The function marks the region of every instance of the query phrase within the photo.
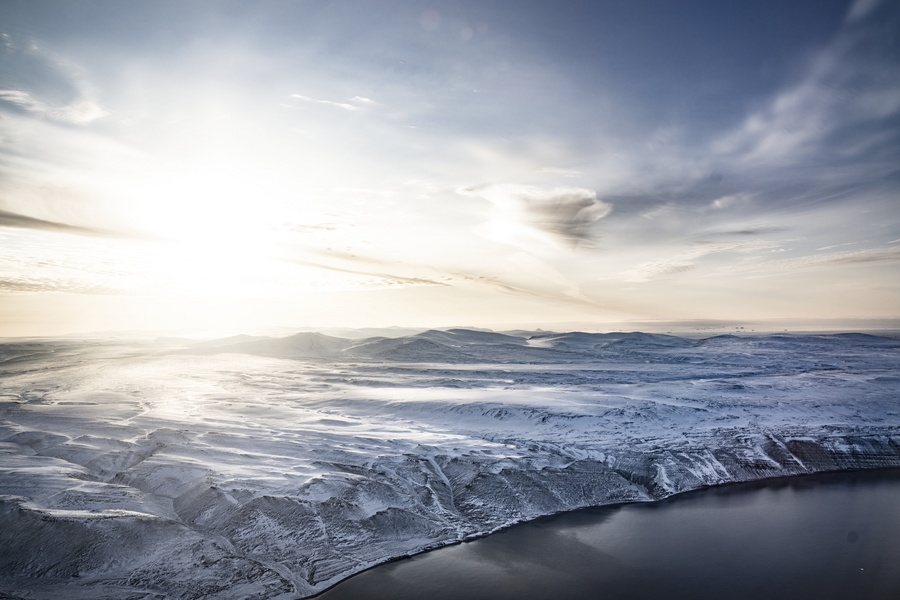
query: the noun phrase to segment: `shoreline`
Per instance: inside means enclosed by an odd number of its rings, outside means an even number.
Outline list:
[[[586,506],[556,512],[514,522],[484,533],[474,534],[458,541],[430,546],[405,555],[393,557],[366,567],[334,583],[310,596],[298,596],[296,600],[304,600],[318,598],[343,583],[361,574],[385,565],[411,559],[433,551],[451,547],[482,539],[508,530],[521,525],[532,524],[579,512],[635,505],[653,505],[669,501],[679,501],[688,499],[692,495],[720,489],[756,485],[761,488],[779,481],[787,482],[854,474],[893,473],[900,480],[900,456],[898,456],[898,463],[894,466],[879,466],[868,468],[856,468],[837,470],[833,469],[803,473],[763,477],[756,479],[737,480],[708,485],[673,493],[661,498],[639,501],[616,502]]]

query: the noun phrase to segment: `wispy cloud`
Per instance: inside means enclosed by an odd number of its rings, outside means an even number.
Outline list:
[[[127,259],[121,260],[129,251],[128,242],[119,238],[58,235],[62,232],[74,233],[67,228],[60,229],[56,223],[49,227],[26,220],[23,228],[19,216],[3,219],[4,227],[0,227],[0,294],[11,294],[42,292],[51,292],[81,294],[125,294],[137,291],[135,285],[140,279],[131,270]],[[19,224],[7,229],[11,220]]]
[[[758,226],[756,227],[750,227],[739,229],[708,232],[704,235],[742,236],[757,236],[783,232],[788,230],[788,228],[779,226]]]
[[[0,53],[0,58],[12,67],[5,70],[7,74],[0,82],[0,105],[5,104],[44,118],[63,123],[77,125],[87,125],[110,114],[95,101],[91,87],[83,75],[81,67],[62,57],[34,40],[18,41],[8,34],[3,34],[4,43]],[[36,74],[41,74],[40,86],[35,86]]]
[[[782,168],[800,163],[811,158],[847,158],[865,153],[884,141],[885,131],[861,126],[867,122],[871,123],[900,114],[900,78],[897,64],[880,51],[894,34],[893,29],[883,27],[873,21],[881,2],[859,0],[850,10],[848,22],[832,42],[815,57],[804,75],[761,108],[749,114],[740,126],[717,139],[712,146],[714,154],[746,167],[771,166]]]
[[[750,200],[751,195],[746,193],[738,193],[734,194],[728,194],[715,199],[707,207],[712,210],[723,210],[730,207],[744,203]]]
[[[0,278],[0,294],[62,293],[69,294],[116,295],[128,293],[124,290],[98,284],[93,284],[82,277],[67,278],[60,277],[21,276],[17,277],[5,276]]]
[[[544,167],[538,170],[539,173],[557,175],[570,178],[577,177],[583,173],[577,170],[557,167]]]
[[[816,261],[814,257],[807,257],[809,267],[820,264],[851,264],[874,263],[900,262],[900,248],[875,248],[852,252],[838,253],[824,256],[821,261]]]
[[[767,277],[800,272],[806,270],[844,268],[854,269],[866,265],[890,265],[900,263],[900,247],[880,247],[854,251],[834,252],[822,254],[806,255],[783,259],[767,260],[749,263],[731,265],[728,269],[730,274],[746,277]]]
[[[593,237],[593,227],[596,222],[610,214],[613,206],[597,198],[596,192],[583,188],[565,188],[543,189],[531,186],[503,184],[472,188],[462,188],[458,190],[459,194],[481,197],[493,203],[496,208],[494,218],[486,230],[490,236],[508,241],[514,241],[520,237],[534,237],[535,232],[540,237],[547,237],[564,242],[571,247],[577,247],[589,243]]]
[[[54,231],[84,235],[103,236],[114,236],[121,235],[114,232],[101,229],[74,225],[59,222],[40,219],[17,213],[0,210],[0,227],[21,228],[48,231]]]
[[[408,270],[408,266],[386,261],[380,261],[354,255],[343,255],[339,253],[322,253],[319,260],[295,258],[287,259],[294,264],[363,277],[359,283],[361,287],[371,289],[404,286],[444,286],[448,283],[428,278],[402,275],[389,271]],[[336,262],[334,258],[343,259]]]
[[[361,105],[371,105],[375,102],[368,98],[360,96],[354,96],[351,100],[352,103],[346,102],[341,102],[314,98],[300,94],[291,94],[291,98],[310,103],[315,103],[339,108],[350,112],[359,110]]]
[[[679,252],[669,257],[656,260],[646,261],[621,274],[622,279],[627,282],[636,283],[648,282],[662,276],[690,271],[698,267],[698,261],[704,257],[716,254],[729,253],[736,253],[749,255],[764,252],[770,252],[780,247],[779,242],[760,240],[748,242],[695,242],[692,248]]]
[[[357,283],[362,289],[376,289],[392,287],[411,287],[434,286],[493,293],[530,299],[539,299],[575,306],[601,308],[620,311],[623,307],[612,307],[609,302],[589,297],[581,293],[576,284],[539,259],[522,254],[512,257],[512,262],[527,266],[528,272],[527,276],[516,270],[500,269],[489,261],[479,264],[464,262],[453,264],[429,264],[411,257],[406,260],[385,259],[373,256],[327,249],[306,248],[303,255],[285,259],[294,264],[340,273],[361,276]],[[509,260],[499,263],[509,265]]]
[[[857,244],[857,242],[846,242],[846,243],[830,245],[816,248],[817,251],[821,251],[828,250],[840,247]]]
[[[82,99],[63,106],[52,106],[36,98],[26,91],[22,90],[0,89],[0,101],[4,101],[28,112],[60,122],[80,125],[84,125],[92,122],[109,114],[93,101],[86,99]]]
[[[864,18],[875,10],[878,5],[882,3],[882,0],[856,0],[851,6],[848,12],[846,19],[849,22],[860,20]]]

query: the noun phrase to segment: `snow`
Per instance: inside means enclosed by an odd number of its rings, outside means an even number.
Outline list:
[[[309,596],[375,563],[484,534],[536,516],[592,505],[657,499],[705,485],[827,470],[900,466],[900,341],[868,335],[722,336],[698,340],[652,334],[507,333],[454,329],[387,338],[348,339],[307,332],[284,338],[239,337],[201,342],[171,339],[142,342],[39,340],[0,343],[0,593],[25,598],[285,598]]]

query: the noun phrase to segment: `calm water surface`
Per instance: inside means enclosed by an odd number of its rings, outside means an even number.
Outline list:
[[[900,470],[820,475],[722,487],[685,494],[662,502],[590,509],[541,519],[487,537],[374,568],[348,580],[318,597],[323,600],[486,599],[656,599],[660,598],[725,599],[900,599]]]

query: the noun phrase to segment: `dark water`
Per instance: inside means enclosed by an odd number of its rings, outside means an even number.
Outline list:
[[[474,541],[429,552],[407,560],[382,565],[344,582],[318,597],[324,600],[483,599],[649,599],[672,598],[711,599],[784,599],[900,600],[900,470],[821,475],[721,487],[686,494],[661,502],[592,509],[545,518]]]

